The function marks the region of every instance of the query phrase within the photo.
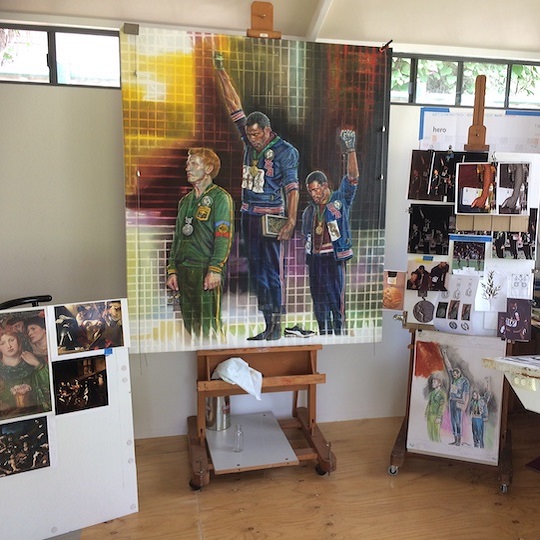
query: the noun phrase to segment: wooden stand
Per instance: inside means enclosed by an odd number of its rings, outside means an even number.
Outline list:
[[[269,2],[254,1],[251,5],[251,28],[247,30],[247,37],[281,39],[281,32],[273,30],[273,5]]]
[[[501,493],[507,493],[509,487],[512,481],[512,449],[511,432],[508,426],[508,407],[510,392],[509,385],[505,377],[503,387],[501,418],[499,456],[498,468],[499,472],[500,489]],[[392,449],[390,457],[390,464],[387,472],[391,475],[397,475],[400,467],[404,464],[407,453],[407,438],[410,408],[411,389],[413,377],[414,361],[414,353],[416,333],[416,329],[410,329],[411,338],[411,342],[408,347],[410,351],[409,356],[409,366],[406,413]],[[428,456],[411,452],[411,454],[421,458],[440,459],[450,460],[452,458],[448,458],[433,456]],[[479,463],[474,466],[482,466]],[[510,343],[507,348],[512,346]]]
[[[211,380],[211,375],[218,364],[232,357],[240,357],[263,375],[262,393],[293,391],[292,418],[278,421],[282,429],[296,428],[302,434],[307,446],[298,447],[295,443],[296,464],[302,461],[317,460],[316,472],[322,475],[336,470],[336,458],[316,423],[316,385],[325,382],[326,376],[317,372],[317,350],[322,349],[321,345],[306,346],[205,350],[197,352],[197,415],[188,418],[188,444],[191,466],[191,476],[190,485],[194,490],[199,489],[210,482],[210,472],[215,470],[209,450],[205,424],[206,398],[211,397],[245,394],[244,389],[220,380]],[[263,469],[292,463],[263,463],[242,467],[241,463],[232,470],[227,470],[222,472],[239,472],[246,470]],[[307,392],[307,407],[298,407],[298,393],[301,389]]]
[[[486,128],[483,123],[484,121],[485,101],[486,79],[486,75],[478,75],[475,81],[475,94],[473,114],[473,121],[468,132],[468,142],[464,146],[464,151],[488,151],[490,146],[486,144]]]

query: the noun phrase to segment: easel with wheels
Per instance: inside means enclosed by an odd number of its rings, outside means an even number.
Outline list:
[[[390,463],[388,469],[388,473],[393,476],[398,474],[400,467],[404,464],[406,455],[409,453],[407,449],[407,436],[409,424],[411,389],[413,378],[415,344],[417,331],[430,328],[423,325],[403,325],[408,328],[411,335],[411,341],[409,345],[409,365],[406,410],[405,415],[390,455]],[[512,481],[512,452],[511,431],[508,426],[508,418],[509,402],[511,393],[508,381],[504,378],[503,387],[501,413],[500,436],[498,468],[498,475],[501,493],[506,493]],[[455,461],[450,458],[423,455],[411,452],[416,457],[428,457],[432,459],[441,459]],[[513,342],[507,342],[507,354],[512,355]]]
[[[304,346],[203,350],[197,352],[197,415],[188,417],[188,445],[191,467],[190,487],[195,491],[209,484],[211,472],[221,474],[295,465],[305,461],[316,461],[315,472],[321,476],[336,470],[337,462],[330,443],[326,440],[316,422],[316,386],[325,382],[326,376],[317,371],[317,351],[323,347],[317,344]],[[253,461],[237,460],[230,466],[218,467],[217,460],[232,455],[232,446],[228,444],[226,429],[210,439],[205,426],[206,398],[246,394],[242,388],[219,379],[211,379],[212,373],[220,363],[232,357],[240,357],[263,375],[261,392],[292,392],[292,417],[280,420],[265,434],[263,429],[250,446],[246,430],[245,447],[242,458],[254,455]],[[290,447],[291,457],[283,460],[282,446],[274,443],[275,438],[281,438],[284,430],[296,432],[294,448]],[[298,406],[298,391],[306,391],[306,406]],[[249,415],[237,415],[240,424],[247,423]],[[277,458],[273,449],[278,448]]]
[[[411,341],[409,347],[409,366],[406,409],[405,416],[391,452],[388,472],[391,476],[398,474],[399,469],[404,463],[407,452],[407,436],[409,424],[410,404],[414,365],[414,355],[417,331],[431,328],[425,325],[407,325],[405,317],[398,317],[403,321],[403,327],[409,329],[411,336]],[[499,456],[498,464],[500,485],[500,492],[506,493],[512,481],[512,453],[511,432],[508,426],[508,405],[511,394],[508,382],[504,378],[503,387],[501,413]],[[468,132],[468,142],[464,146],[464,150],[485,152],[490,150],[486,142],[486,129],[483,123],[484,115],[486,80],[485,75],[480,75],[476,78],[475,87],[475,94],[473,120]],[[513,344],[508,341],[506,353],[512,355]],[[428,456],[433,459],[443,459],[450,460],[451,458]],[[414,453],[417,457],[427,457],[420,454]],[[460,228],[459,220],[457,220],[457,228]]]

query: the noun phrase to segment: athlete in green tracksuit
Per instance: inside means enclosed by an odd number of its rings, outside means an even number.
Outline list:
[[[193,336],[222,338],[221,308],[222,289],[225,267],[231,249],[234,229],[234,203],[229,193],[213,182],[220,169],[220,158],[211,150],[206,148],[192,148],[189,152],[186,168],[188,181],[194,189],[180,200],[174,236],[169,258],[167,287],[179,293],[180,305],[185,328]]]
[[[445,410],[447,401],[446,394],[442,387],[442,381],[440,377],[432,376],[431,381],[431,385],[432,389],[429,394],[425,412],[428,436],[431,441],[437,442],[441,442],[440,429],[443,414]]]

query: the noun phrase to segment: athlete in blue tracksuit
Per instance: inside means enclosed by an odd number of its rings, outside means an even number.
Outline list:
[[[302,214],[302,232],[306,242],[306,254],[314,312],[321,335],[331,334],[340,335],[346,333],[345,324],[345,279],[346,261],[353,257],[349,212],[357,190],[359,173],[355,147],[356,136],[354,131],[342,130],[340,134],[342,150],[347,156],[347,173],[343,178],[339,187],[335,192],[330,189],[326,175],[321,171],[313,171],[306,177],[306,186],[312,199]]]
[[[272,131],[269,118],[258,110],[245,117],[240,98],[223,66],[223,59],[217,52],[214,57],[220,89],[231,117],[245,146],[242,179],[241,231],[248,262],[250,285],[257,298],[259,310],[264,314],[265,329],[248,340],[278,340],[281,336],[281,316],[284,311],[285,286],[284,253],[283,241],[290,239],[296,223],[299,194],[298,171],[299,155],[297,149]],[[287,221],[276,238],[263,236],[262,219],[267,214],[287,217]]]

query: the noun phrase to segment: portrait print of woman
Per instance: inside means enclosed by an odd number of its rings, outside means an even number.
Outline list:
[[[51,411],[51,401],[49,367],[46,362],[41,362],[34,353],[23,349],[22,342],[17,332],[6,332],[0,338],[0,419],[10,418]]]

